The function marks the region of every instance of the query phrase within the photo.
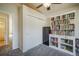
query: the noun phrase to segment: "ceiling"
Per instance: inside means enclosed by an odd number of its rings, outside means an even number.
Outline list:
[[[24,5],[26,5],[31,8],[40,12],[43,12],[39,9],[44,8],[45,9],[43,6],[39,8],[35,8],[41,4],[42,3],[27,3]]]
[[[28,7],[32,7],[31,8],[36,10],[42,13],[47,12],[47,9],[43,6],[39,7],[41,8],[35,8],[41,4],[42,3],[26,3],[28,4],[24,4],[28,6]],[[56,4],[55,3],[55,5],[56,5]],[[51,6],[52,6],[52,5],[51,4]]]
[[[55,4],[51,4],[50,9],[51,7],[51,9],[47,11],[47,9],[43,6],[39,8],[36,8],[37,6],[41,4],[42,3],[27,3],[24,5],[26,5],[31,8],[45,15],[47,15],[49,13],[53,12],[57,12],[57,10],[61,10],[69,8],[76,6],[79,6],[79,4],[77,3],[67,3]]]

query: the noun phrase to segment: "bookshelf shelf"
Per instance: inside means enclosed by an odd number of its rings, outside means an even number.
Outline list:
[[[56,35],[52,34],[50,34],[49,37],[49,46],[53,47],[51,46],[53,46],[59,49],[60,50],[61,48],[61,50],[70,54],[75,55],[73,54],[74,50],[74,46],[73,48],[74,44],[73,45],[74,41],[72,41],[76,39],[72,36],[59,35],[54,34]],[[53,40],[53,38],[57,38],[57,46],[56,46],[51,43]]]
[[[69,52],[73,53],[73,47],[69,45],[67,45],[61,44],[61,49],[63,49]]]
[[[61,44],[66,45],[72,47],[73,47],[73,45],[65,43],[61,43]]]
[[[77,47],[77,43],[79,43],[79,40],[78,42],[79,38],[79,19],[78,21],[79,17],[78,14],[79,16],[79,12],[77,11],[72,11],[59,15],[56,16],[56,15],[52,17],[51,17],[50,21],[51,21],[50,25],[51,23],[51,32],[52,32],[49,36],[49,46],[54,47],[52,48],[56,47],[56,49],[61,50],[68,53],[72,55],[79,55],[79,47]],[[57,38],[57,41],[56,39],[57,43],[56,41],[55,43],[53,38]],[[78,39],[76,39],[77,37]]]

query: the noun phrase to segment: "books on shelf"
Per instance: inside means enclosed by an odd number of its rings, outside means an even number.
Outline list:
[[[69,45],[73,45],[73,40],[65,39],[61,38],[61,43],[65,43]]]
[[[51,19],[51,23],[53,34],[64,35],[73,36],[74,34],[75,24],[74,26],[75,13],[73,12],[68,14],[67,14],[55,17],[52,17]],[[71,20],[72,19],[74,20]]]
[[[79,57],[79,38],[76,38],[75,43],[75,48],[76,46],[75,52],[76,50],[76,55],[78,55]]]
[[[51,42],[51,45],[58,47],[58,38],[54,37],[51,37],[50,44]]]
[[[67,14],[68,18],[70,19],[74,19],[75,17],[75,13],[73,12],[74,13]]]
[[[73,52],[73,47],[71,46],[66,45],[62,44],[61,45],[61,49],[67,50],[68,51]]]
[[[51,18],[51,28],[52,32],[51,30],[52,34],[56,34],[52,36],[51,35],[52,39],[51,37],[49,41],[50,42],[50,46],[53,46],[58,48],[59,50],[59,48],[63,50],[64,51],[71,53],[69,54],[74,54],[74,50],[75,50],[75,51],[79,56],[79,39],[77,40],[76,38],[76,41],[72,40],[75,39],[75,36],[74,36],[76,32],[75,31],[76,28],[75,27],[76,24],[74,23],[75,19],[75,12],[70,12],[72,13],[69,13],[57,16]],[[74,41],[75,43],[75,45],[76,49],[74,49]],[[57,36],[56,37],[56,35],[57,35]],[[66,36],[65,37],[65,35],[66,35]],[[55,36],[55,37],[54,38],[54,36]]]

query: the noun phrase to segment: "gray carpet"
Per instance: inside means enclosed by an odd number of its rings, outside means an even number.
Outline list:
[[[5,56],[3,55],[10,56],[70,56],[70,55],[64,52],[56,50],[45,45],[41,44],[31,49],[24,53],[21,53],[23,52],[19,49],[11,50],[7,52],[9,53],[7,53],[3,52],[5,53],[1,55]]]
[[[40,46],[35,47],[24,53],[25,56],[71,56],[71,55],[61,51],[54,49],[42,44],[38,45]]]
[[[0,48],[0,56],[6,56],[8,52],[10,49],[8,46],[3,46],[1,47]]]
[[[19,48],[8,52],[7,55],[8,56],[23,56],[23,53]]]

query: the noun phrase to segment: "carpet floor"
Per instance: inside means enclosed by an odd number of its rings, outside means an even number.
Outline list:
[[[71,55],[61,51],[54,49],[42,44],[39,45],[31,49],[24,53],[21,53],[23,52],[19,49],[11,50],[6,53],[2,54],[3,55],[0,54],[2,56],[6,55],[7,56],[71,56]]]
[[[1,47],[0,48],[0,56],[6,56],[7,54],[11,49],[7,46],[3,46]]]
[[[40,44],[40,45],[35,47],[24,53],[25,56],[71,56],[71,55],[61,51],[54,49],[42,44]]]

